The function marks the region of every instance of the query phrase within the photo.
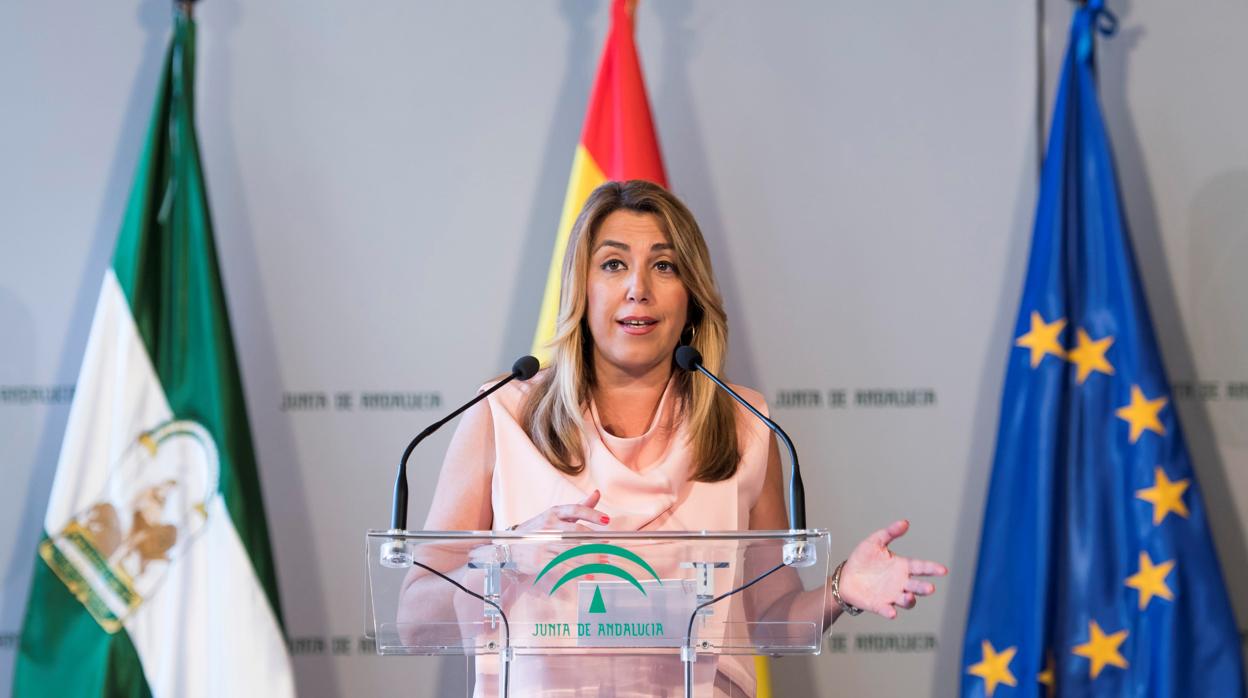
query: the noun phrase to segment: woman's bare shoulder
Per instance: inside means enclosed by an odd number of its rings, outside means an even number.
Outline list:
[[[756,409],[765,415],[769,415],[769,409],[764,396],[761,392],[745,386],[729,383],[730,387],[739,394]]]
[[[513,380],[492,394],[488,399],[492,406],[503,409],[514,418],[518,417],[525,401],[536,387],[541,383],[549,379],[550,368],[544,368],[527,381]],[[495,377],[482,384],[477,393],[483,392],[494,386],[497,382],[506,378],[507,374]]]

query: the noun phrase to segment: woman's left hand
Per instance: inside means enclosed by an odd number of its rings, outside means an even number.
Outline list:
[[[948,572],[946,567],[935,562],[904,557],[894,554],[888,547],[893,541],[906,533],[910,522],[901,520],[875,532],[856,546],[843,567],[839,584],[840,596],[849,604],[891,619],[897,616],[899,608],[914,608],[918,597],[932,594],[935,590],[934,584],[915,578],[925,576],[945,576]]]

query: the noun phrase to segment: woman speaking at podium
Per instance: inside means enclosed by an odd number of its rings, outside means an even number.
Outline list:
[[[638,180],[606,183],[591,193],[571,232],[563,268],[561,302],[551,364],[529,382],[514,381],[466,413],[449,445],[425,530],[594,530],[637,531],[787,529],[779,449],[768,428],[710,381],[676,367],[672,355],[679,344],[693,345],[713,374],[722,371],[727,345],[727,320],[706,244],[694,217],[682,202],[658,185]],[[894,555],[887,546],[906,531],[909,523],[898,520],[859,543],[839,570],[839,600],[806,593],[795,603],[820,604],[828,624],[849,606],[892,618],[935,588],[917,577],[947,573],[941,564]],[[646,673],[651,691],[681,692],[679,660],[663,668],[652,658],[582,658],[563,663],[552,657],[541,672],[514,675],[511,695],[582,695],[575,685],[611,685],[615,676],[635,684]],[[722,655],[713,679],[715,696],[752,696],[755,690],[751,664]],[[477,696],[494,691],[478,662]],[[760,393],[737,388],[758,410],[767,411]],[[419,598],[421,584],[410,584],[411,602]]]

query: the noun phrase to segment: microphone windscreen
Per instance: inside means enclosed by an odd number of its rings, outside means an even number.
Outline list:
[[[526,381],[533,377],[539,371],[540,365],[538,359],[531,355],[526,355],[516,360],[512,370],[513,374],[522,381]]]
[[[675,360],[678,366],[687,371],[694,371],[698,365],[702,365],[702,357],[700,353],[690,345],[682,345],[677,348],[675,352]]]

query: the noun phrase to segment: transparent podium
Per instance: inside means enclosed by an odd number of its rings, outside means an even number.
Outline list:
[[[462,655],[475,660],[475,681],[470,682],[470,695],[514,697],[539,695],[720,696],[727,681],[748,693],[753,680],[751,655],[819,654],[825,624],[830,538],[826,529],[797,531],[663,532],[502,532],[368,531],[366,538],[368,586],[366,632],[382,655]]]

